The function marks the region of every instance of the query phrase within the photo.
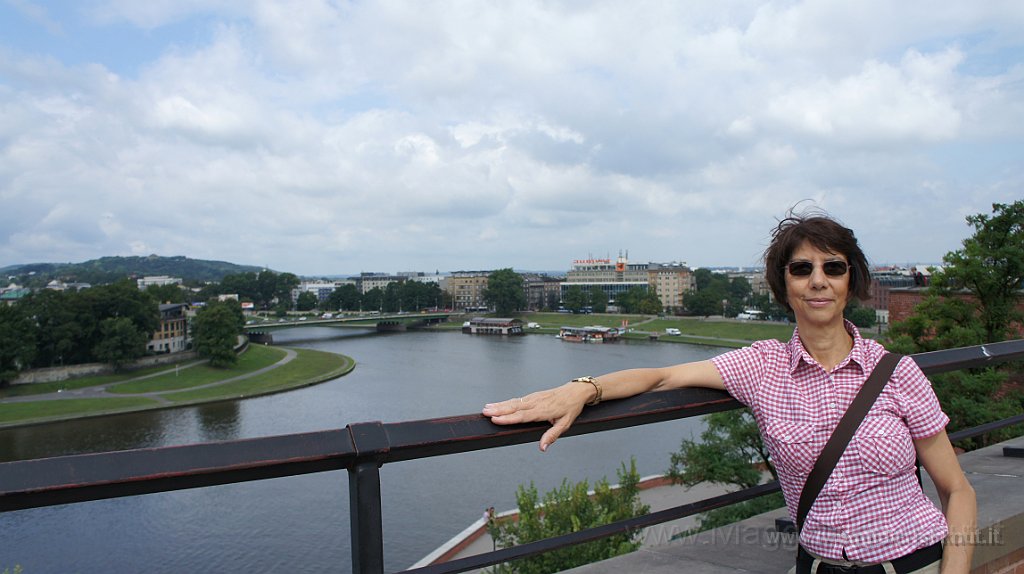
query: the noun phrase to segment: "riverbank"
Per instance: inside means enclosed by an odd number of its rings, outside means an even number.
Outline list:
[[[199,404],[236,400],[286,391],[316,384],[348,374],[355,366],[355,361],[347,356],[321,351],[252,345],[240,356],[237,364],[227,369],[209,367],[205,361],[191,361],[169,367],[157,367],[125,374],[90,377],[73,380],[0,389],[0,429],[139,411],[174,408]]]
[[[664,317],[647,315],[543,313],[537,312],[515,316],[525,323],[536,323],[539,327],[524,329],[527,334],[557,334],[563,326],[577,327],[590,326],[599,326],[629,329],[623,338],[635,340],[656,339],[663,342],[693,344],[730,348],[741,348],[759,340],[774,339],[788,341],[792,336],[794,325],[790,323],[731,319],[720,317]],[[453,330],[461,328],[461,320],[430,328],[438,330]],[[680,335],[667,335],[666,329],[679,329]],[[876,336],[873,331],[863,330],[862,335],[868,337]]]

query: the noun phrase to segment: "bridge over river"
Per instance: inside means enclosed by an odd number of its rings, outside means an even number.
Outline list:
[[[373,326],[379,331],[404,331],[410,328],[420,327],[447,321],[452,313],[448,312],[421,312],[419,313],[405,313],[362,315],[342,315],[329,318],[312,318],[304,317],[293,319],[266,320],[262,322],[247,324],[243,327],[245,333],[249,335],[251,341],[260,343],[273,341],[269,331],[300,327],[317,326],[353,326],[360,325]]]

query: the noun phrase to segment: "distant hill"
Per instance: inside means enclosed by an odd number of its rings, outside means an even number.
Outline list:
[[[164,275],[181,278],[187,282],[220,281],[225,275],[261,271],[262,267],[241,265],[220,261],[192,259],[182,256],[165,257],[156,255],[123,257],[119,256],[105,257],[80,263],[38,263],[8,266],[0,269],[0,281],[7,283],[12,281],[25,286],[34,287],[42,286],[54,279],[70,282],[97,284],[111,283],[129,277]]]

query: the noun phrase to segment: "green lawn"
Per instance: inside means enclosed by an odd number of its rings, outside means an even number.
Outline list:
[[[26,422],[39,422],[85,416],[93,414],[107,414],[160,407],[160,403],[153,399],[139,397],[121,398],[70,399],[36,401],[23,403],[0,404],[0,424]]]
[[[83,377],[64,381],[18,385],[0,389],[0,399],[52,393],[114,383],[162,371],[169,369],[168,365],[161,365],[143,369],[114,374]]]
[[[175,376],[173,367],[163,366],[156,370],[170,370],[166,374],[141,381],[126,382],[117,386],[120,393],[160,392],[160,398],[130,396],[71,399],[67,398],[0,404],[0,426],[25,424],[167,407],[169,403],[176,406],[221,400],[230,400],[306,386],[332,379],[348,373],[356,364],[351,358],[332,353],[296,348],[297,357],[289,363],[263,374],[231,383],[177,392],[172,391],[204,385],[255,371],[278,361],[286,354],[281,348],[254,345],[240,357],[238,364],[229,369],[215,369],[202,365],[182,370]],[[67,382],[53,388],[53,393],[62,388],[80,388],[85,386],[106,384],[139,375],[135,372],[107,377],[92,377],[75,381],[70,387]],[[42,385],[31,385],[37,393]]]
[[[663,338],[666,328],[672,327],[677,328],[685,335],[693,335],[703,337],[711,337],[749,341],[763,340],[772,338],[787,341],[791,338],[794,329],[793,325],[755,321],[708,321],[692,318],[665,318],[652,321],[641,326],[642,330],[660,333]]]
[[[257,345],[251,345],[246,352],[240,355],[237,364],[227,369],[211,367],[205,364],[139,381],[134,381],[118,384],[108,388],[108,392],[116,394],[134,394],[178,390],[201,386],[250,372],[274,364],[285,356],[285,351],[279,348]]]
[[[354,361],[342,355],[308,349],[296,349],[298,357],[291,362],[261,375],[213,387],[163,395],[167,399],[177,403],[197,402],[228,398],[238,398],[273,392],[316,383],[346,374],[354,368]]]

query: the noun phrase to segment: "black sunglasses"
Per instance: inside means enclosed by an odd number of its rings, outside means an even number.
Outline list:
[[[815,265],[809,261],[792,261],[786,265],[791,276],[799,277],[811,276]],[[838,260],[825,261],[822,265],[822,269],[826,276],[837,277],[845,275],[849,268],[848,264],[844,261]]]

